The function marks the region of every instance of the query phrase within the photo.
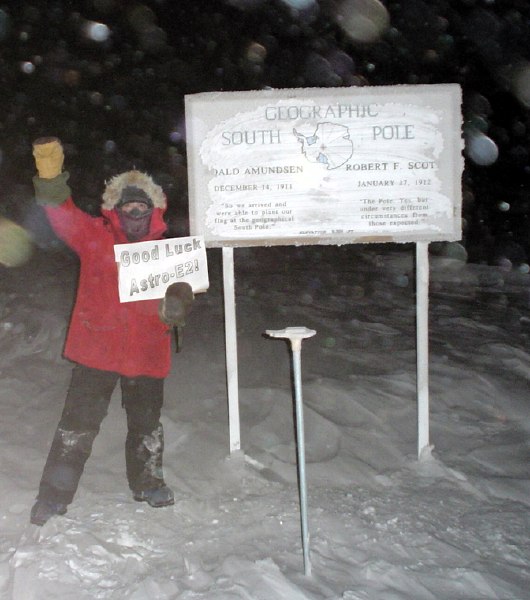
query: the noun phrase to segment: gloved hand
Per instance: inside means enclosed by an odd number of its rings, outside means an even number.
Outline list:
[[[55,137],[45,137],[36,139],[33,143],[33,153],[39,177],[45,179],[53,179],[62,172],[64,160],[64,155],[63,148],[59,139]]]
[[[191,286],[185,282],[178,282],[170,285],[166,290],[165,297],[160,300],[159,307],[159,316],[162,321],[168,325],[173,326],[184,326],[187,315],[191,312],[194,296]]]

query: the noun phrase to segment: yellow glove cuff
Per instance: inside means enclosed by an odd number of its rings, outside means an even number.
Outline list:
[[[58,139],[48,138],[51,141],[43,140],[37,140],[33,146],[33,153],[39,177],[46,179],[50,179],[54,178],[62,172],[64,160],[64,155],[62,146]]]

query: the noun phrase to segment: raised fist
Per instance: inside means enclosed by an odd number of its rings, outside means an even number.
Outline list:
[[[33,154],[39,177],[46,179],[50,179],[54,178],[62,172],[64,157],[63,148],[59,139],[55,137],[45,137],[36,139],[33,143]]]

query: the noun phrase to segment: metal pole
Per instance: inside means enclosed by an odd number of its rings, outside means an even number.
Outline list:
[[[428,243],[419,241],[416,245],[416,301],[417,323],[417,385],[418,437],[418,458],[421,458],[423,451],[429,448],[429,351],[428,310],[429,299],[428,295],[429,285],[429,272]]]
[[[301,368],[301,353],[302,339],[314,336],[316,331],[308,329],[304,327],[290,327],[283,330],[269,330],[266,332],[269,336],[277,338],[289,339],[292,351],[293,368],[295,395],[298,471],[300,502],[301,522],[304,571],[305,575],[311,575],[311,567],[309,551],[309,536],[307,520],[307,498],[306,483],[305,460],[305,444],[302,391]]]
[[[222,247],[223,265],[223,275],[225,318],[225,338],[228,396],[229,422],[230,453],[240,450],[240,426],[238,388],[238,367],[235,292],[234,261],[233,247]]]
[[[293,364],[295,391],[295,400],[297,432],[297,445],[300,495],[301,517],[301,523],[303,546],[304,571],[307,576],[311,573],[311,567],[309,553],[309,537],[307,521],[307,498],[306,485],[305,462],[305,441],[304,430],[303,407],[301,387],[301,340],[292,341]]]

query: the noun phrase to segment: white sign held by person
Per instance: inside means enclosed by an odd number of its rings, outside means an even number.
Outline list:
[[[118,264],[119,278],[119,296],[122,303],[142,300],[157,299],[164,297],[166,289],[173,283],[182,281],[190,284],[194,293],[204,292],[208,289],[209,284],[206,253],[204,239],[200,236],[183,237],[126,244],[118,244],[114,246],[115,259]]]

